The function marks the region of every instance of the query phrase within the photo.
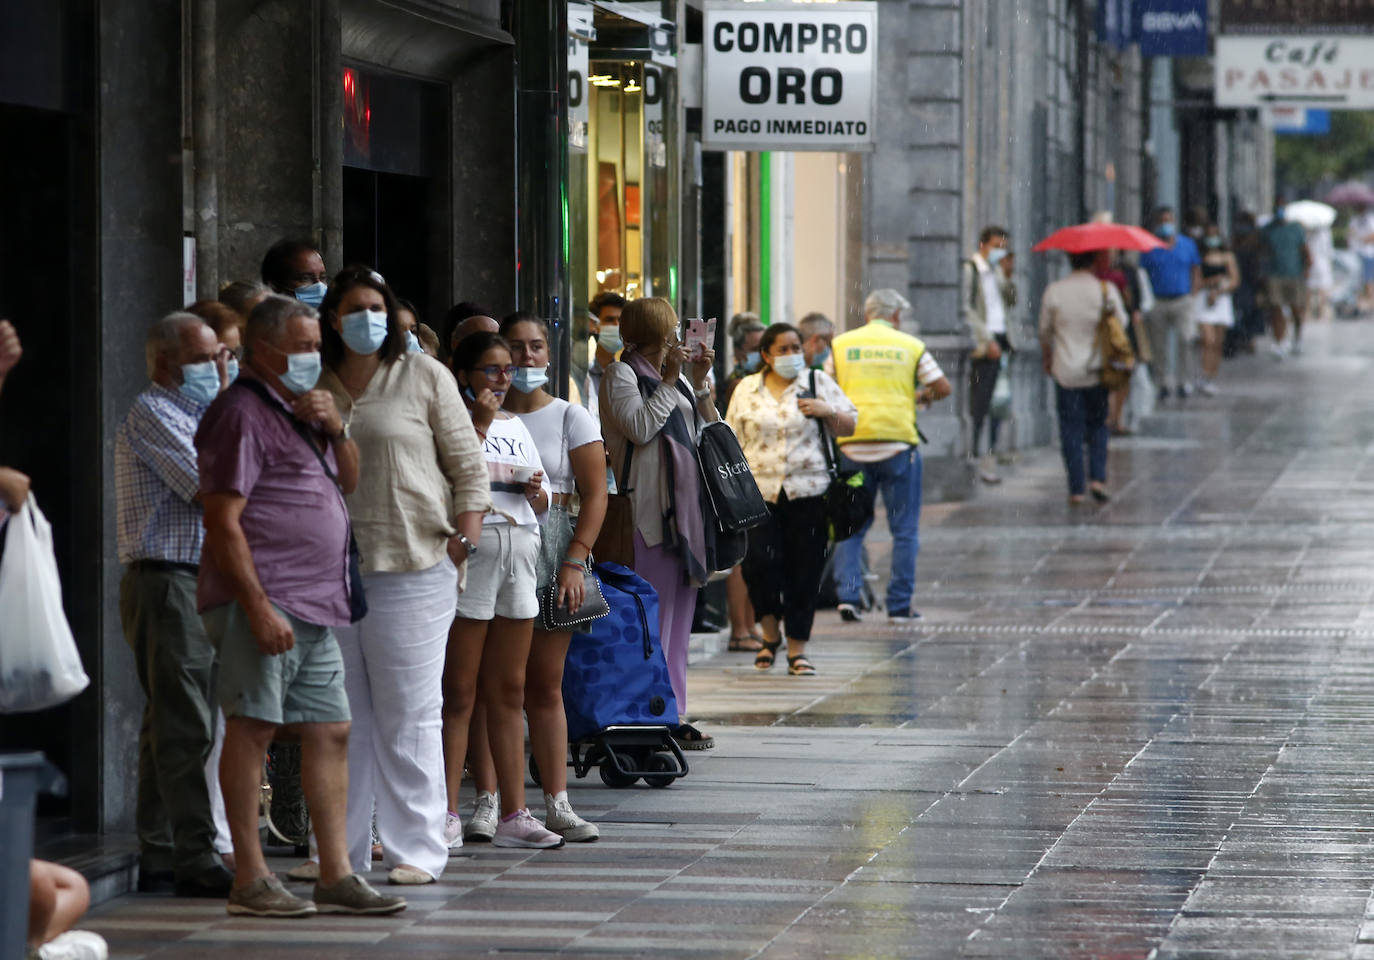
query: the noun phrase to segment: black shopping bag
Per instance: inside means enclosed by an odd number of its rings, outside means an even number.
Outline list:
[[[768,519],[768,508],[733,430],[725,422],[717,421],[704,425],[698,445],[698,454],[705,488],[715,513],[719,529],[728,533],[740,532],[763,524]]]

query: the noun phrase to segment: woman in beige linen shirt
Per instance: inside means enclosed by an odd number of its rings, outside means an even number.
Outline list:
[[[742,565],[744,579],[764,632],[764,642],[754,661],[757,669],[770,670],[785,632],[789,675],[810,677],[816,670],[805,654],[812,628],[829,535],[823,496],[830,481],[824,445],[832,437],[852,434],[858,410],[831,377],[821,370],[807,371],[800,333],[788,323],[774,323],[767,328],[759,344],[765,368],[741,379],[732,396],[725,420],[735,431],[769,509],[769,521],[749,532],[748,552]]]
[[[392,883],[430,883],[442,872],[450,853],[442,837],[447,807],[441,734],[442,676],[449,628],[454,616],[459,576],[470,546],[478,541],[490,502],[488,476],[479,442],[452,376],[439,362],[422,353],[407,352],[394,295],[378,273],[354,267],[336,276],[321,307],[324,372],[320,383],[333,393],[361,456],[358,488],[346,498],[359,547],[369,612],[360,622],[337,630],[345,666],[345,683],[351,710],[347,829],[352,867],[362,873],[370,869],[373,812]]]
[[[1087,488],[1098,501],[1110,500],[1106,479],[1109,429],[1107,425],[1109,394],[1101,382],[1102,359],[1097,344],[1097,330],[1105,307],[1114,310],[1123,323],[1128,315],[1116,286],[1098,278],[1094,270],[1105,270],[1110,262],[1110,251],[1096,251],[1070,255],[1071,273],[1047,287],[1042,297],[1039,328],[1044,371],[1054,380],[1062,453],[1067,470],[1070,505],[1083,503],[1085,491],[1084,450],[1088,455]]]

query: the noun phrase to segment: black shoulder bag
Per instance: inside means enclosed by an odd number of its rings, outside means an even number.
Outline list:
[[[839,472],[833,441],[822,419],[816,418],[830,481],[824,496],[826,514],[830,524],[832,541],[839,542],[852,537],[870,521],[873,515],[877,491],[867,485],[862,471]],[[810,371],[810,385],[812,397],[818,399],[816,388],[816,370]]]
[[[314,441],[309,427],[286,410],[269,395],[266,388],[259,382],[250,378],[239,377],[234,383],[250,390],[269,407],[286,418],[316,456],[326,476],[342,491],[337,475],[330,469],[324,455]],[[360,567],[361,563],[361,554],[348,519],[348,560],[350,623],[356,623],[366,615],[368,610]]]
[[[538,597],[540,610],[540,625],[548,632],[587,632],[580,629],[595,620],[610,615],[610,608],[602,592],[600,581],[593,570],[594,557],[589,554],[580,569],[583,583],[584,597],[582,604],[576,609],[558,604],[559,574],[564,560],[560,560],[548,588]],[[571,408],[570,403],[565,409],[562,425],[562,442],[564,450],[568,449],[568,424]]]

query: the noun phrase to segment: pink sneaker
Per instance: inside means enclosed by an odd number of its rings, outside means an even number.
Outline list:
[[[547,829],[524,808],[501,819],[491,842],[495,847],[543,849],[561,847],[565,842],[563,837]]]

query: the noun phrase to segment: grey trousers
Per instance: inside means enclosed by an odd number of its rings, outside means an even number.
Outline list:
[[[130,567],[120,583],[120,614],[124,635],[134,654],[139,681],[146,695],[139,740],[136,824],[141,849],[140,865],[143,871],[173,871],[178,879],[193,879],[221,863],[214,849],[215,828],[211,812],[205,765],[213,744],[215,717],[213,697],[216,657],[196,609],[196,575],[186,570],[158,570]]]
[[[1175,391],[1185,384],[1190,384],[1195,380],[1196,367],[1192,342],[1196,335],[1197,327],[1194,317],[1194,302],[1191,296],[1158,299],[1145,320],[1153,361],[1153,369],[1157,386]],[[1176,339],[1176,353],[1170,353],[1170,336]]]

